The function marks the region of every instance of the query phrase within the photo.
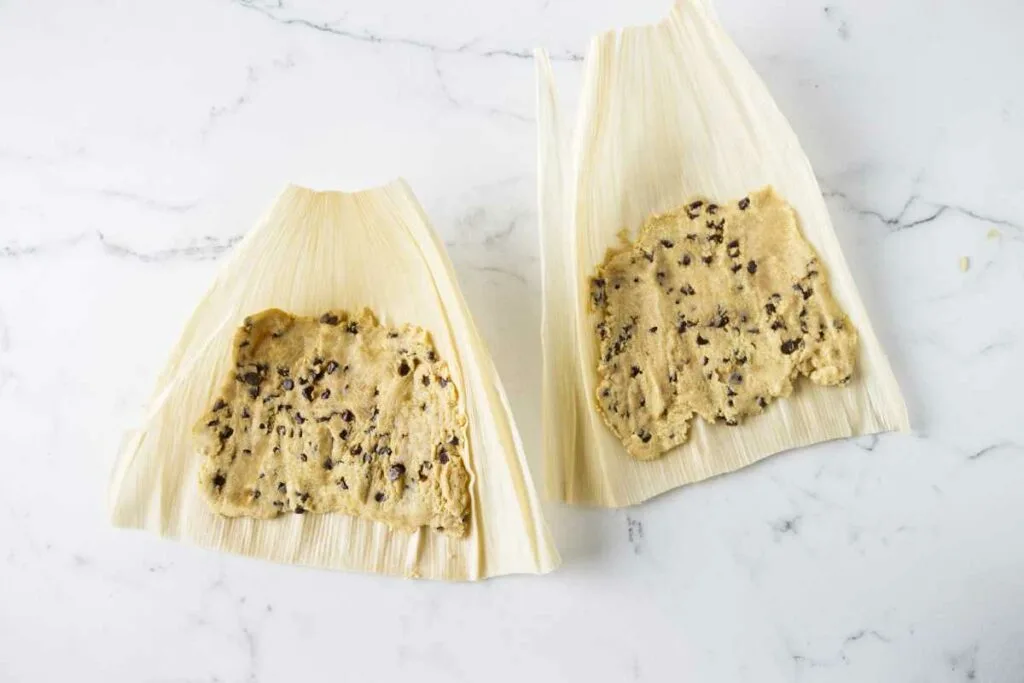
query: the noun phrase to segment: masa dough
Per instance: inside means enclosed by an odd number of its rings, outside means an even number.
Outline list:
[[[774,398],[788,396],[799,374],[821,385],[845,384],[851,378],[857,353],[857,333],[832,295],[825,270],[798,227],[793,209],[769,187],[722,206],[700,197],[671,212],[649,218],[636,241],[609,251],[590,283],[590,300],[600,319],[595,328],[600,348],[596,402],[601,416],[631,454],[638,459],[653,459],[686,440],[693,415],[735,426],[746,416],[760,414]]]
[[[381,521],[395,528],[412,529],[427,525],[457,537],[466,534],[470,506],[468,473],[462,459],[467,421],[458,408],[458,392],[426,331],[416,326],[384,327],[366,308],[356,317],[336,309],[316,318],[296,317],[275,308],[248,317],[233,339],[234,366],[215,402],[194,429],[194,438],[203,459],[199,477],[201,489],[213,510],[223,515],[271,518],[285,512],[310,513],[342,512]]]

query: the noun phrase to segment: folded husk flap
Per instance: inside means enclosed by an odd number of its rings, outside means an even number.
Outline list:
[[[140,428],[127,437],[112,479],[110,501],[113,523],[119,526],[139,528],[212,548],[281,562],[431,579],[472,580],[510,573],[542,573],[554,569],[559,560],[545,524],[503,388],[458,287],[453,268],[416,199],[403,181],[357,193],[319,192],[293,186],[286,189],[266,217],[234,250],[188,323],[157,384],[148,414]],[[384,524],[342,514],[288,515],[270,520],[220,517],[209,510],[196,484],[199,461],[191,440],[191,427],[209,405],[231,364],[231,338],[246,315],[274,307],[299,315],[318,315],[328,309],[358,310],[368,307],[389,324],[413,323],[429,331],[458,388],[468,422],[467,465],[472,476],[470,533],[462,540],[423,528],[413,533],[393,531]]]
[[[630,28],[594,37],[585,64],[581,108],[572,140],[562,128],[550,61],[544,51],[537,51],[538,101],[539,203],[544,286],[543,348],[544,352],[543,441],[547,492],[560,501],[618,507],[638,503],[672,488],[736,470],[777,452],[821,441],[861,434],[910,429],[904,401],[847,267],[811,166],[795,135],[758,76],[721,27],[706,0],[680,0],[666,19],[652,26]],[[625,227],[633,237],[649,215],[674,209],[696,195],[726,201],[771,184],[795,210],[803,232],[827,266],[834,294],[858,330],[862,346],[853,381],[844,388],[823,387],[802,380],[791,397],[773,402],[764,415],[747,419],[739,428],[695,420],[690,440],[653,461],[632,459],[601,419],[595,405],[597,346],[593,332],[595,320],[587,305],[587,281]]]

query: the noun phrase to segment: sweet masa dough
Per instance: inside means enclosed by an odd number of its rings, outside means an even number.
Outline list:
[[[686,441],[693,416],[731,426],[742,424],[743,418],[761,413],[774,398],[789,396],[801,374],[822,385],[840,385],[850,381],[857,355],[857,332],[830,292],[827,272],[798,227],[793,210],[770,186],[740,199],[719,205],[705,198],[695,198],[676,210],[647,219],[636,241],[610,250],[590,281],[590,303],[598,318],[594,329],[600,349],[596,403],[601,416],[634,458],[651,459]]]
[[[296,317],[276,308],[248,317],[233,339],[233,368],[214,403],[194,429],[194,439],[203,458],[198,483],[211,508],[222,515],[272,518],[284,513],[344,513],[378,520],[400,530],[429,526],[453,536],[465,536],[470,515],[469,478],[462,455],[466,444],[466,419],[459,409],[458,392],[426,331],[416,326],[386,327],[367,309],[354,316],[336,309],[317,317]]]

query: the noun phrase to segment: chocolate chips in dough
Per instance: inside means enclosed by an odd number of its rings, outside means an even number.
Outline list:
[[[470,507],[468,474],[463,459],[466,420],[458,408],[458,392],[426,331],[411,325],[391,329],[380,324],[369,309],[354,317],[343,311],[330,311],[317,318],[296,317],[273,308],[247,318],[234,339],[234,367],[212,407],[195,428],[195,441],[202,456],[200,487],[215,513],[269,519],[283,513],[316,513],[339,512],[371,518],[403,530],[429,526],[457,537],[465,535]]]
[[[761,413],[774,398],[789,396],[797,376],[804,375],[820,385],[842,385],[851,379],[857,353],[857,333],[831,293],[824,268],[799,230],[793,210],[769,187],[722,206],[705,199],[695,199],[675,211],[649,218],[635,242],[609,251],[590,283],[591,304],[599,317],[595,330],[600,348],[596,401],[601,415],[634,458],[651,459],[686,441],[693,416],[735,427],[747,416]]]

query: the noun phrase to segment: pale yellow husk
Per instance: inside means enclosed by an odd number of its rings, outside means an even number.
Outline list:
[[[813,171],[794,133],[757,75],[723,30],[707,1],[683,0],[658,24],[602,34],[593,40],[586,62],[581,107],[572,144],[561,124],[550,61],[544,51],[538,51],[539,202],[544,282],[544,375],[543,402],[546,487],[551,498],[568,502],[618,507],[638,503],[670,489],[742,468],[773,453],[829,439],[909,428],[906,408],[896,381],[872,327],[844,259]],[[625,226],[633,237],[650,213],[668,211],[697,195],[725,201],[735,199],[770,184],[795,208],[803,230],[828,267],[834,293],[860,334],[861,352],[854,381],[846,388],[821,387],[803,380],[792,397],[772,404],[765,414],[734,428],[694,421],[691,440],[654,461],[633,460],[602,421],[594,404],[597,347],[593,334],[594,320],[586,305],[586,281]]]
[[[238,245],[192,316],[158,383],[149,413],[138,430],[128,436],[112,480],[110,499],[112,519],[117,526],[140,528],[207,547],[287,563],[433,579],[470,580],[511,573],[546,573],[560,562],[540,509],[508,403],[490,356],[472,320],[443,247],[406,183],[397,181],[383,187],[356,193],[317,192],[294,186],[285,190],[264,220]],[[430,331],[439,353],[447,360],[468,420],[472,507],[470,535],[456,540],[423,528],[416,533],[394,532],[383,524],[339,514],[287,516],[273,520],[229,519],[211,513],[201,495],[196,482],[199,460],[190,439],[191,426],[207,407],[230,365],[232,335],[245,316],[273,306],[299,315],[316,315],[327,309],[357,310],[370,307],[388,324],[414,323]]]

